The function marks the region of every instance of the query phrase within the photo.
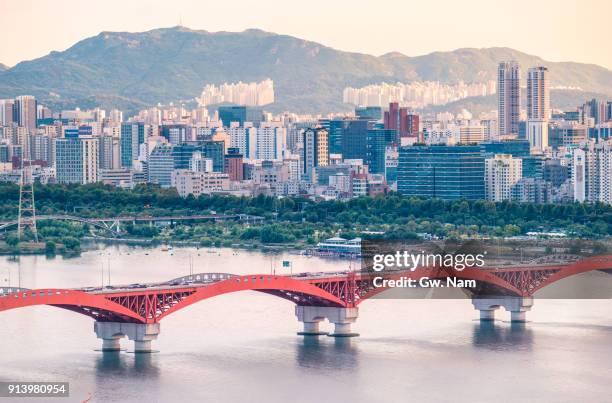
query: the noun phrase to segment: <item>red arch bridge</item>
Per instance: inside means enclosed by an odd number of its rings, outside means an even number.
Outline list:
[[[160,322],[164,317],[197,302],[220,295],[245,290],[257,291],[289,300],[296,304],[296,316],[303,325],[302,335],[315,335],[328,334],[319,331],[319,323],[326,319],[335,325],[334,331],[330,336],[354,336],[350,326],[357,320],[359,304],[390,288],[388,282],[381,286],[380,272],[346,272],[304,273],[292,275],[205,273],[187,276],[161,283],[69,289],[44,289],[0,288],[0,311],[36,305],[48,305],[73,311],[95,318],[94,330],[102,342],[103,351],[119,351],[121,337],[135,341],[135,352],[151,352],[151,340],[156,339],[160,331]],[[481,320],[493,320],[495,310],[502,307],[511,312],[511,321],[524,322],[528,311],[533,305],[533,294],[544,287],[567,277],[594,270],[605,270],[609,273],[612,268],[612,256],[599,256],[567,262],[522,265],[493,268],[467,268],[460,272],[451,268],[421,267],[413,271],[396,271],[387,273],[381,278],[388,280],[427,278],[465,280],[463,289],[472,299],[474,307],[479,310]]]

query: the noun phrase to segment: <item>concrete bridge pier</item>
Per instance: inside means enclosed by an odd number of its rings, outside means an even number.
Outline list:
[[[94,330],[98,338],[102,339],[102,352],[119,351],[120,347],[120,339],[125,336],[130,340],[134,341],[134,353],[152,353],[151,341],[156,339],[160,332],[160,327],[159,323],[148,324],[136,323],[106,322],[94,322]]]
[[[122,336],[113,336],[110,338],[102,338],[102,352],[111,352],[120,351],[120,340]]]
[[[473,298],[472,301],[474,308],[480,311],[480,321],[490,321],[494,320],[495,312],[498,308],[502,307],[511,313],[511,322],[515,322],[522,323],[526,322],[526,312],[532,308],[533,304],[533,297],[528,297],[503,296],[499,297],[493,297]]]
[[[351,332],[351,324],[355,322],[358,317],[358,308],[331,307],[309,306],[303,306],[297,305],[295,310],[297,318],[304,324],[304,331],[297,334],[302,335],[324,335],[328,333],[319,331],[319,323],[326,319],[335,326],[334,333],[328,335],[334,337],[351,337],[358,336],[358,334]]]

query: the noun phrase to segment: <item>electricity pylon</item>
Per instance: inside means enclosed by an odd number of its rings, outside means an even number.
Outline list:
[[[31,171],[31,167],[24,167],[23,160],[22,158],[21,167],[21,172],[19,190],[18,230],[18,239],[21,240],[25,228],[29,227],[33,235],[35,242],[38,242],[38,238],[36,222],[36,216],[34,196],[34,183]]]

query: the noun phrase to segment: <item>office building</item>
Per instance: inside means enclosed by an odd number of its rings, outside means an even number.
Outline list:
[[[261,108],[244,106],[245,105],[230,105],[228,106],[219,106],[218,111],[219,118],[225,127],[230,127],[233,122],[237,122],[239,126],[244,127],[246,122],[251,122],[256,128],[263,121],[263,113]]]
[[[173,146],[161,143],[155,146],[149,156],[148,163],[148,181],[152,183],[160,185],[162,187],[171,187],[171,175],[174,168]]]
[[[425,197],[435,197],[447,200],[452,200],[464,198],[472,200],[483,199],[485,195],[484,184],[484,159],[478,146],[450,146],[438,145],[428,146],[414,145],[416,146],[400,147],[399,155],[397,183],[398,192],[406,196]]]
[[[62,138],[54,139],[55,145],[55,158],[56,178],[57,182],[66,184],[75,183],[80,184],[93,183],[98,181],[98,158],[99,154],[98,147],[98,139],[90,136],[84,136],[75,138]]]

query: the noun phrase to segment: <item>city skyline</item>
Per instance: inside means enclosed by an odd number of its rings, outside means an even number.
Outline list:
[[[612,55],[596,46],[584,46],[585,40],[605,36],[605,18],[612,10],[612,5],[602,0],[589,0],[591,6],[571,0],[565,1],[564,7],[552,7],[546,2],[530,3],[526,1],[515,2],[514,7],[505,9],[505,18],[512,20],[512,24],[496,25],[496,5],[480,0],[473,0],[468,4],[440,1],[423,4],[400,5],[385,1],[378,8],[366,7],[349,7],[343,2],[325,4],[317,1],[295,6],[291,15],[284,12],[283,4],[276,0],[269,0],[256,5],[244,3],[240,13],[231,13],[226,4],[200,4],[184,0],[170,4],[162,2],[131,2],[127,4],[108,2],[98,6],[66,0],[61,8],[52,3],[33,1],[24,2],[8,1],[1,6],[6,21],[0,25],[0,34],[21,37],[21,41],[8,42],[0,50],[0,62],[10,67],[22,61],[40,58],[52,51],[63,51],[81,40],[104,31],[119,31],[140,32],[157,28],[181,25],[195,30],[220,31],[241,31],[252,28],[303,38],[345,51],[377,55],[393,52],[414,56],[465,48],[509,47],[552,61],[570,61],[596,64],[612,69]],[[576,21],[575,16],[580,9],[592,11],[588,18]],[[406,14],[422,16],[426,18],[412,18],[410,24],[404,24],[402,18]],[[91,15],[96,13],[96,18],[73,19],[70,15]],[[344,30],[337,30],[337,18],[345,18]],[[229,16],[233,18],[197,18],[210,14]],[[319,29],[313,31],[309,21],[315,18]],[[363,30],[364,23],[375,30],[378,35],[370,35],[371,29]],[[30,24],[18,23],[27,17]],[[565,29],[569,24],[578,28],[571,30]],[[122,13],[114,13],[118,6],[122,9]],[[479,24],[465,24],[472,19]],[[534,34],[538,36],[539,41],[533,41]],[[44,35],[35,34],[39,29]],[[423,31],[428,33],[423,40]]]

